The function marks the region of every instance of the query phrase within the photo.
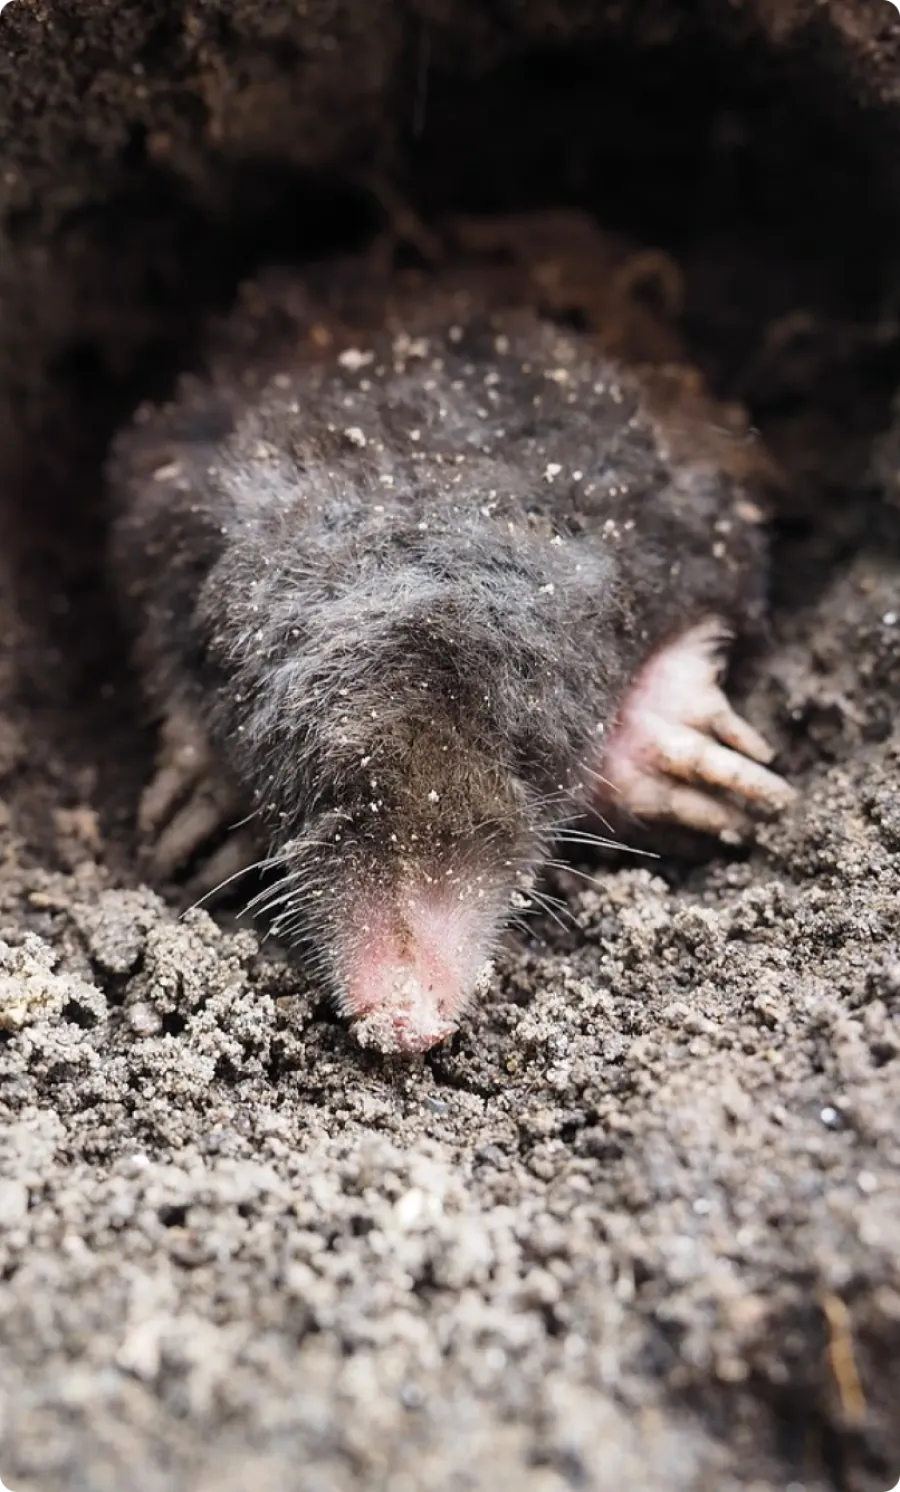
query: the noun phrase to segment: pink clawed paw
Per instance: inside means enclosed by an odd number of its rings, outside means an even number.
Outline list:
[[[239,817],[241,809],[235,790],[220,774],[204,731],[184,707],[175,707],[162,726],[155,774],[142,796],[137,822],[144,846],[144,857],[154,877],[164,881],[184,871],[211,840]],[[201,865],[190,882],[192,891],[208,892],[229,880],[255,858],[250,837],[233,831]]]
[[[765,739],[731,707],[719,683],[727,630],[714,618],[693,627],[653,656],[641,671],[628,694],[601,761],[603,788],[597,807],[610,808],[642,818],[670,821],[729,840],[741,840],[750,828],[750,809],[769,814],[780,812],[793,800],[794,792],[787,782],[767,767],[774,754]]]

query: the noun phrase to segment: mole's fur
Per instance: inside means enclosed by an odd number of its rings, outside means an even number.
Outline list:
[[[276,929],[301,943],[363,1040],[387,1050],[423,1050],[452,1030],[502,927],[517,887],[528,887],[559,826],[603,799],[602,768],[636,679],[679,638],[698,636],[707,667],[716,633],[756,630],[763,615],[764,536],[751,482],[691,416],[652,414],[639,379],[603,360],[589,340],[523,312],[467,312],[355,337],[318,324],[299,329],[272,370],[233,352],[206,377],[185,379],[173,405],[141,412],[112,455],[113,570],[150,698],[168,725],[160,777],[145,801],[144,821],[162,845],[161,874],[192,855],[218,818],[250,820],[255,837],[283,875],[271,894]],[[778,807],[788,789],[756,765],[761,784],[744,795]]]

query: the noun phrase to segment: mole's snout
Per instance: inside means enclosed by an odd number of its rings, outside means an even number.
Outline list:
[[[484,975],[502,911],[499,905],[490,914],[470,885],[385,890],[372,897],[364,914],[342,934],[337,960],[344,1010],[354,1023],[354,1033],[361,1044],[388,1053],[412,1054],[426,1051],[454,1033],[461,1014]]]
[[[362,998],[369,1001],[368,1012],[354,1023],[354,1034],[361,1045],[375,1047],[385,1053],[394,1052],[413,1055],[428,1050],[450,1036],[456,1028],[456,1023],[443,1015],[444,1009],[460,1005],[459,993],[451,983],[442,988],[440,981],[424,977],[408,966],[380,967],[376,965]]]

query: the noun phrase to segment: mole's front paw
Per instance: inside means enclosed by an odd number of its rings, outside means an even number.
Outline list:
[[[186,708],[178,705],[167,717],[162,727],[155,774],[142,796],[137,822],[143,842],[143,858],[153,878],[166,880],[184,871],[227,826],[241,815],[241,808],[236,792],[220,772],[204,731]],[[208,891],[242,869],[248,857],[243,836],[233,834],[213,851],[191,881],[191,890]]]
[[[794,789],[766,766],[775,754],[762,736],[733,710],[719,684],[727,628],[713,618],[695,626],[654,655],[637,675],[625,700],[602,759],[596,792],[597,808],[675,823],[737,843],[750,829],[749,809],[772,813],[782,811],[794,798]]]

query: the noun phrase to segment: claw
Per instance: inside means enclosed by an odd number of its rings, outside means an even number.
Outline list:
[[[176,707],[166,718],[162,726],[155,775],[142,795],[138,816],[138,826],[142,834],[150,835],[171,817],[177,805],[197,784],[212,765],[211,752],[205,735],[185,709]]]
[[[638,818],[676,823],[698,832],[711,835],[731,844],[743,844],[752,827],[749,817],[743,810],[700,790],[660,777],[648,776],[636,785],[628,798],[628,808]]]
[[[749,755],[722,745],[698,729],[657,717],[649,728],[654,731],[657,767],[681,780],[723,789],[761,808],[777,811],[787,806],[793,797],[793,791],[786,782]]]
[[[191,878],[187,889],[190,895],[205,903],[212,902],[226,888],[250,870],[259,866],[258,845],[249,833],[236,829],[199,868]]]
[[[716,686],[716,707],[709,712],[708,728],[724,745],[732,747],[756,762],[766,765],[774,759],[775,751],[759,732],[733,710],[723,692]]]
[[[185,803],[164,828],[150,851],[150,858],[154,874],[163,879],[169,878],[192,859],[209,839],[224,826],[229,817],[236,816],[239,810],[232,790],[215,779],[203,779],[195,788]]]

